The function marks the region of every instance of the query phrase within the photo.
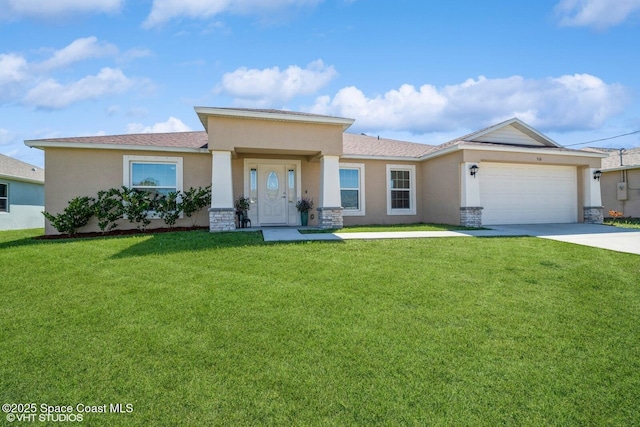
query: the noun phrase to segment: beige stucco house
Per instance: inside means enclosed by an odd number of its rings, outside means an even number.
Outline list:
[[[196,112],[206,131],[196,132],[45,139],[25,141],[27,145],[45,150],[46,190],[45,210],[60,213],[74,196],[95,195],[99,190],[122,186],[140,187],[139,177],[150,175],[158,186],[178,190],[212,184],[212,204],[199,225],[208,225],[212,231],[235,229],[234,199],[241,194],[251,199],[250,218],[253,226],[297,226],[301,220],[294,203],[302,197],[312,198],[317,209],[310,217],[309,225],[330,228],[361,224],[390,224],[428,222],[469,225],[473,226],[512,223],[602,222],[600,183],[592,178],[606,154],[566,149],[518,119],[512,119],[437,146],[392,140],[344,132],[354,123],[352,119],[273,110],[196,107]],[[46,233],[56,233],[47,223]]]
[[[608,156],[602,160],[602,175],[600,179],[601,185],[602,199],[606,217],[609,211],[614,211],[622,213],[622,216],[640,218],[640,147],[627,150],[612,149],[599,151],[606,152]]]

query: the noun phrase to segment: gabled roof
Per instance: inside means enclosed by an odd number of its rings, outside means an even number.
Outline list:
[[[548,137],[532,128],[517,118],[513,118],[471,133],[447,142],[443,146],[457,145],[461,143],[477,142],[478,143],[494,143],[507,145],[526,146],[553,147],[562,147]],[[518,133],[522,135],[515,138],[513,136]]]
[[[0,178],[39,183],[44,183],[44,169],[18,160],[5,155],[0,154]]]
[[[602,170],[610,170],[633,169],[640,168],[640,147],[625,149],[622,153],[622,165],[621,162],[620,149],[606,148],[600,148],[591,147],[584,149],[587,150],[601,152],[609,154],[610,155],[602,160]]]
[[[212,116],[233,117],[238,118],[282,121],[336,125],[340,125],[344,131],[354,123],[354,119],[321,115],[316,114],[296,112],[284,110],[266,109],[250,109],[206,107],[193,107],[205,129],[208,130],[208,122],[207,117]]]
[[[197,131],[193,132],[154,133],[98,136],[42,139],[38,140],[28,140],[24,142],[27,146],[39,148],[58,147],[65,147],[107,149],[116,149],[125,147],[137,150],[147,150],[161,149],[164,151],[206,151],[208,144],[208,134],[204,131]]]

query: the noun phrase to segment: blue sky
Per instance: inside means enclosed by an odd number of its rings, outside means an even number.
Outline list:
[[[112,134],[202,130],[193,106],[276,108],[356,118],[350,131],[431,144],[437,144],[516,116],[565,146],[640,130],[640,54],[640,0],[434,1],[312,0],[0,0],[0,153],[42,166],[43,152],[23,146],[24,139]],[[587,145],[631,148],[640,145],[640,133]]]

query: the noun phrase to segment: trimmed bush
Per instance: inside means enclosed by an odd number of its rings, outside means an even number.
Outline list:
[[[59,233],[72,235],[76,234],[78,229],[86,225],[94,214],[93,205],[94,199],[86,196],[73,198],[61,214],[53,215],[46,211],[42,213],[46,218]]]

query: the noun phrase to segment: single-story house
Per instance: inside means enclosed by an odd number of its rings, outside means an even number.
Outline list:
[[[195,107],[195,111],[205,130],[200,132],[60,138],[25,141],[26,145],[45,150],[46,186],[45,208],[50,213],[61,212],[72,197],[95,194],[100,190],[123,186],[144,188],[144,183],[177,190],[212,185],[212,202],[208,217],[201,219],[200,225],[209,225],[211,232],[235,229],[234,199],[241,194],[251,199],[249,215],[252,226],[295,226],[301,223],[295,204],[302,197],[313,199],[317,210],[310,215],[309,224],[325,228],[338,228],[346,225],[432,222],[473,226],[513,223],[601,222],[603,217],[599,182],[593,179],[594,172],[600,169],[604,154],[566,149],[518,119],[514,118],[437,146],[345,133],[354,119],[276,110]],[[56,233],[48,223],[45,232]]]
[[[4,155],[0,154],[0,230],[7,230],[37,228],[44,228],[44,218],[42,214],[44,207],[44,170],[38,167]]]
[[[605,216],[609,216],[607,212],[612,211],[620,212],[624,217],[631,217],[640,218],[640,147],[626,150],[620,149],[600,150],[607,153],[608,157],[602,159],[602,175],[600,179],[603,205],[604,206]]]

